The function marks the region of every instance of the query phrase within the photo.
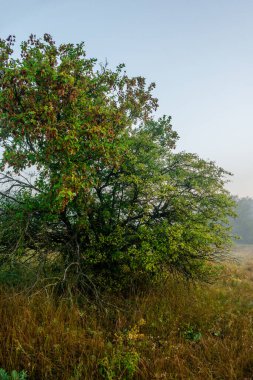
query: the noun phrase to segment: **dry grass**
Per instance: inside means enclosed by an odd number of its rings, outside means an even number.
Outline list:
[[[100,309],[90,304],[82,306],[70,305],[65,299],[56,303],[53,298],[41,293],[30,297],[3,289],[0,294],[0,366],[9,371],[26,369],[30,379],[64,380],[93,379],[192,379],[196,380],[211,379],[253,379],[253,251],[251,256],[249,247],[247,254],[241,253],[244,258],[239,264],[229,264],[224,271],[218,283],[214,285],[188,286],[180,280],[171,277],[163,286],[137,296],[130,296],[126,299],[118,297],[109,301],[118,308],[107,307]]]

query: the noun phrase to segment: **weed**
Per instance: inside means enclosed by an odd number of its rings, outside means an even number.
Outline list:
[[[0,289],[0,347],[5,347],[0,352],[0,365],[9,370],[13,368],[25,368],[29,373],[29,380],[124,380],[173,379],[216,380],[221,379],[242,380],[246,378],[253,378],[253,324],[253,309],[252,305],[253,281],[243,265],[228,264],[224,268],[220,281],[213,285],[187,284],[179,278],[171,277],[154,288],[124,297],[110,293],[103,295],[103,302],[115,305],[103,309],[84,302],[78,306],[77,302],[70,303],[63,299],[56,299],[50,294],[42,292],[28,296],[6,287]],[[26,374],[13,371],[10,375],[2,369],[0,373],[0,380],[26,380]],[[249,256],[247,265],[253,265],[253,259]],[[235,277],[240,280],[235,283]]]
[[[98,369],[99,367],[99,372],[103,379],[108,380],[128,380],[132,379],[138,368],[139,358],[140,360],[139,354],[134,350],[124,350],[123,347],[117,347],[113,352],[111,358],[105,357],[99,361]]]
[[[188,325],[186,329],[182,331],[182,334],[181,334],[186,340],[190,341],[199,342],[202,337],[202,335],[200,331],[196,328],[194,326]]]
[[[27,375],[25,371],[18,372],[15,370],[12,371],[10,375],[2,368],[0,368],[0,380],[25,380],[27,379]]]
[[[98,368],[99,368],[99,372],[104,379],[109,380],[115,380],[117,379],[128,380],[132,379],[134,375],[137,371],[140,358],[140,356],[136,349],[135,345],[136,341],[144,338],[144,334],[140,333],[140,327],[145,324],[145,320],[141,318],[134,326],[128,330],[115,334],[115,345],[109,343],[109,348],[112,348],[111,352],[111,356],[107,356],[100,360]]]

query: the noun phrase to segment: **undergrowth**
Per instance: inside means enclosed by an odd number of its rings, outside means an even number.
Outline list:
[[[211,379],[249,379],[253,377],[253,283],[246,271],[241,269],[235,264],[229,264],[223,271],[220,281],[213,285],[190,284],[174,277],[168,278],[166,282],[144,291],[126,296],[104,295],[103,306],[86,302],[81,305],[63,298],[57,300],[50,294],[41,292],[27,296],[14,290],[2,288],[0,292],[0,367],[8,373],[26,371],[28,380],[79,380],[104,379],[108,380],[153,379],[192,379],[196,380]]]

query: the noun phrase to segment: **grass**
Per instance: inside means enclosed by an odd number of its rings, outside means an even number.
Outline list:
[[[240,247],[241,261],[237,264],[227,264],[218,282],[212,285],[188,285],[180,279],[170,277],[165,283],[136,295],[130,294],[127,298],[107,296],[108,303],[102,309],[93,304],[77,305],[62,299],[56,302],[53,297],[45,293],[35,294],[29,297],[9,289],[0,289],[0,366],[10,373],[14,370],[27,372],[29,379],[63,380],[94,379],[121,380],[136,379],[220,379],[253,379],[253,249]]]

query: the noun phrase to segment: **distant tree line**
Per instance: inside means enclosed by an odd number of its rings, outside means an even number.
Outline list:
[[[239,243],[252,244],[253,244],[253,199],[249,197],[240,198],[236,197],[235,200],[236,200],[237,208],[236,207],[237,216],[236,218],[232,220],[233,230],[234,233],[240,238]]]

